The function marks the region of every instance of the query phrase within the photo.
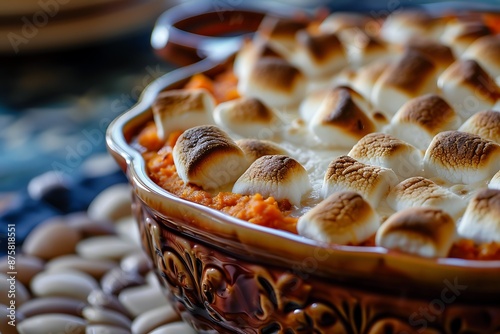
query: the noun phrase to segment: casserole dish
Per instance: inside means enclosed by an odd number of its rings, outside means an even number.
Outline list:
[[[180,198],[166,191],[150,179],[146,170],[146,162],[133,143],[141,128],[154,117],[151,108],[159,92],[181,88],[197,73],[212,77],[224,71],[233,60],[230,55],[204,59],[159,78],[146,88],[137,105],[113,121],[107,132],[107,144],[110,152],[127,175],[133,188],[133,211],[139,224],[144,248],[152,260],[163,287],[184,319],[200,332],[241,333],[495,333],[500,330],[500,261],[487,261],[440,258],[432,259],[408,255],[374,246],[319,245],[314,241],[282,231],[248,223],[204,206]],[[239,11],[233,8],[231,14]]]

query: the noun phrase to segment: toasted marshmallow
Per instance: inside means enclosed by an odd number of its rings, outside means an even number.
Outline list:
[[[442,44],[437,41],[423,38],[417,38],[419,37],[410,39],[405,45],[406,48],[412,50],[419,52],[425,56],[437,66],[439,74],[440,73],[445,70],[448,66],[452,64],[455,60],[452,49],[448,46]]]
[[[336,192],[325,199],[305,214],[299,218],[297,225],[298,234],[317,241],[345,245],[357,245],[365,241],[375,234],[380,224],[380,219],[369,203],[364,200],[362,196],[355,192]]]
[[[389,65],[390,63],[388,59],[380,59],[372,62],[360,68],[356,76],[352,82],[352,87],[362,95],[365,99],[370,100],[373,88],[376,82],[381,75]]]
[[[360,29],[364,29],[372,20],[365,15],[359,13],[343,12],[334,12],[324,19],[319,26],[319,30],[323,32],[331,32],[336,33],[348,29],[356,28]]]
[[[406,179],[393,188],[390,192],[387,198],[387,202],[392,209],[399,211],[412,207],[433,207],[438,208],[446,212],[455,219],[458,219],[462,214],[467,204],[467,202],[459,196],[443,187],[426,178],[417,176]]]
[[[339,70],[347,65],[347,59],[342,45],[339,39],[335,33],[311,33],[306,30],[301,30],[297,33],[295,50],[290,55],[290,62],[308,76],[315,78],[328,75]]]
[[[306,88],[306,77],[296,68],[283,59],[272,57],[265,57],[258,60],[254,65],[252,72],[245,78],[239,79],[237,88],[242,96],[252,97],[256,97],[269,106],[274,107],[283,107],[296,104],[302,99],[305,94]]]
[[[398,111],[391,120],[390,132],[397,137],[413,145],[419,149],[424,150],[428,147],[435,135],[440,132],[448,130],[456,129],[461,120],[451,106],[442,98],[435,94],[427,94],[422,96],[414,98],[406,102]]]
[[[480,189],[470,201],[463,217],[458,227],[458,234],[465,238],[474,240],[477,243],[484,243],[495,242],[500,243],[500,189]]]
[[[277,144],[273,142],[265,140],[251,139],[241,139],[236,141],[236,143],[241,149],[244,153],[247,158],[251,163],[263,156],[270,155],[288,155],[288,152],[283,148]]]
[[[205,124],[214,124],[212,113],[215,106],[215,101],[211,94],[204,89],[183,89],[181,90],[170,90],[159,93],[156,99],[152,105],[153,114],[159,138],[166,139],[171,132],[179,130],[185,130],[192,127]]]
[[[179,177],[186,183],[194,184],[206,190],[216,189],[231,183],[239,178],[249,165],[244,153],[228,135],[217,127],[213,125],[204,125],[191,128],[183,132],[177,141],[173,149],[173,158]]]
[[[385,69],[375,84],[372,91],[371,100],[373,104],[390,118],[395,114],[398,110],[407,100],[424,94],[431,93],[436,91],[437,68],[432,61],[417,51],[408,50],[393,64]]]
[[[361,96],[351,89],[347,87],[342,86],[331,89],[325,97],[319,108],[312,118],[308,128],[325,144],[333,147],[346,148],[350,148],[361,138],[365,135],[374,131],[375,127],[372,120],[367,116],[360,106],[359,100],[363,100]]]
[[[329,89],[317,89],[319,90],[314,90],[308,93],[301,103],[299,107],[299,114],[302,119],[308,123],[310,122],[319,109],[325,98],[329,94]]]
[[[471,133],[500,144],[500,111],[487,110],[489,111],[485,111],[479,112],[470,117],[467,121],[463,123],[459,130],[460,131]]]
[[[438,77],[438,85],[445,99],[454,106],[455,111],[464,119],[468,118],[476,112],[492,108],[496,102],[500,97],[500,89],[493,80],[475,60],[470,59],[464,60],[462,59],[455,62]]]
[[[470,45],[466,50],[462,56],[465,59],[473,59],[477,61],[480,65],[491,77],[495,78],[500,76],[500,35],[492,35],[479,38]]]
[[[272,138],[279,129],[281,123],[274,111],[259,100],[255,98],[249,98],[244,97],[221,103],[215,108],[213,116],[216,124],[237,134],[243,137],[250,137],[262,139]]]
[[[236,55],[234,62],[234,71],[235,75],[239,78],[246,78],[252,70],[256,62],[260,59],[264,57],[274,57],[283,58],[278,52],[274,50],[270,44],[265,40],[261,39],[256,36],[253,40],[245,40],[241,48]]]
[[[348,156],[341,156],[329,163],[324,179],[322,189],[322,195],[324,199],[331,194],[338,191],[352,191],[357,192],[363,196],[374,208],[377,208],[382,198],[387,195],[391,187],[398,183],[397,177],[393,171],[389,169],[381,167],[369,165],[359,162]]]
[[[295,50],[296,37],[296,33],[300,30],[307,28],[307,22],[292,19],[280,18],[273,16],[266,16],[262,21],[257,31],[259,35],[266,40],[281,54],[286,55],[291,53]]]
[[[381,226],[378,230],[376,236],[376,245],[389,249],[430,258],[443,257],[447,256],[453,244],[455,236],[455,224],[453,219],[445,212],[436,208],[409,208],[398,212],[389,217]]]
[[[499,189],[500,191],[500,169],[492,178],[489,182],[488,185],[488,187],[494,189]]]
[[[358,28],[348,29],[341,32],[340,35],[342,42],[345,45],[349,62],[353,67],[357,67],[365,65],[379,59],[390,58],[392,52],[390,52],[389,47],[385,42],[367,34]]]
[[[441,42],[451,47],[456,57],[461,56],[470,45],[476,40],[481,37],[492,34],[490,30],[482,21],[468,21],[457,19],[457,20],[449,22],[445,28],[440,38]]]
[[[265,197],[271,196],[277,200],[282,200],[286,199],[293,205],[299,206],[301,201],[302,196],[311,190],[311,186],[307,172],[301,164],[292,158],[284,155],[265,155],[253,162],[240,178],[236,181],[231,192],[246,195],[252,195],[258,193]]]
[[[422,154],[417,148],[407,143],[388,134],[380,133],[371,133],[365,136],[354,145],[348,155],[358,161],[363,163],[392,169],[398,176],[405,178],[422,173]]]
[[[489,179],[496,171],[500,169],[500,145],[473,134],[459,131],[444,131],[435,136],[427,150],[424,157],[424,169],[426,174],[430,177],[437,177],[452,183],[471,184]]]
[[[433,17],[426,12],[418,11],[399,11],[390,15],[385,19],[380,32],[380,36],[387,41],[396,44],[403,44],[408,40],[414,37],[421,37],[431,39],[437,39],[444,27],[442,19]]]

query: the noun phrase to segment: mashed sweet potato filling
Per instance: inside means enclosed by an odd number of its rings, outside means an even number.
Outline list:
[[[277,201],[273,197],[265,198],[258,193],[252,196],[236,194],[229,192],[220,192],[214,195],[194,185],[184,183],[177,174],[172,155],[172,149],[177,139],[181,135],[180,131],[172,133],[164,143],[157,135],[157,130],[154,122],[149,122],[141,131],[136,139],[146,161],[149,176],[157,184],[171,193],[181,198],[207,206],[248,222],[297,234],[296,224],[299,218],[291,216],[291,205],[287,200]],[[231,69],[218,76],[213,80],[201,74],[194,76],[185,88],[204,88],[213,94],[218,103],[236,98],[238,94],[236,90],[236,79]],[[472,240],[461,239],[455,242],[447,257],[475,260],[500,260],[500,243],[475,244]],[[375,246],[374,236],[361,245],[368,246]]]

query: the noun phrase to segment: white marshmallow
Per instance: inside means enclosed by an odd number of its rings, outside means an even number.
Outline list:
[[[500,35],[489,35],[487,36],[481,37],[474,41],[466,50],[462,56],[463,59],[472,59],[476,60],[483,69],[493,78],[500,77]]]
[[[209,124],[214,124],[212,113],[215,106],[215,101],[209,92],[204,89],[184,89],[180,90],[170,90],[159,93],[152,106],[152,109],[159,138],[166,139],[171,132],[180,130],[184,130],[198,125]]]
[[[491,31],[482,21],[455,19],[457,20],[450,21],[446,26],[440,39],[442,43],[448,45],[452,48],[455,55],[457,57],[461,56],[470,45],[476,40],[481,37],[490,35]]]
[[[417,148],[388,134],[380,133],[372,133],[363,137],[351,150],[348,155],[360,162],[371,165],[383,167],[391,169],[399,176],[403,178],[421,174],[423,169],[422,162],[422,154]]]
[[[265,57],[258,60],[254,65],[251,72],[247,77],[241,78],[238,82],[237,89],[241,96],[252,97],[257,98],[270,107],[282,108],[293,105],[298,104],[302,99],[305,94],[307,84],[306,77],[296,68],[283,59],[272,57]]]
[[[475,60],[469,59],[465,60],[461,59],[456,61],[441,74],[438,79],[438,85],[444,97],[454,108],[457,113],[464,119],[468,118],[478,111],[486,110],[492,108],[500,97],[500,89],[493,80]]]
[[[236,143],[241,149],[244,153],[250,163],[252,163],[259,158],[263,156],[270,155],[289,155],[287,151],[283,148],[277,144],[273,142],[265,140],[251,139],[241,139],[236,141]]]
[[[443,187],[426,178],[417,176],[406,179],[392,189],[387,198],[387,202],[392,209],[399,211],[412,207],[436,207],[446,212],[456,220],[462,215],[467,203],[464,199]]]
[[[489,111],[485,111],[479,112],[470,117],[467,121],[463,123],[459,130],[460,131],[471,133],[500,144],[500,111],[487,110]]]
[[[249,164],[243,152],[231,138],[223,131],[217,127],[212,125],[205,125],[191,128],[183,132],[177,141],[173,149],[173,158],[179,177],[186,183],[192,183],[206,190],[211,190],[216,189],[236,181],[247,168]]]
[[[357,192],[375,208],[377,208],[380,202],[388,193],[390,189],[398,183],[398,179],[395,173],[390,169],[369,165],[359,162],[348,156],[341,156],[329,163],[324,179],[322,189],[322,196],[325,198],[338,191],[352,191]]]
[[[482,138],[476,135],[458,131],[446,131],[440,133],[434,137],[425,154],[424,159],[424,166],[425,174],[429,177],[436,177],[454,184],[471,184],[489,179],[496,171],[500,169],[500,145]]]
[[[306,30],[297,31],[295,50],[289,57],[290,62],[308,76],[315,78],[319,77],[328,76],[348,65],[343,46],[335,33],[311,33]]]
[[[385,69],[378,79],[373,88],[371,98],[372,103],[390,119],[407,100],[424,94],[436,92],[437,68],[432,61],[417,51],[407,50],[398,60]]]
[[[341,86],[329,90],[323,101],[309,123],[310,130],[319,138],[321,142],[332,147],[349,148],[353,146],[360,138],[369,133],[375,131],[375,125],[362,108],[362,97],[350,88]]]
[[[325,199],[298,219],[297,228],[299,235],[318,241],[322,242],[346,245],[357,245],[364,242],[375,234],[380,224],[380,219],[369,203],[364,200],[362,196],[354,192],[336,192]]]
[[[244,97],[221,103],[215,108],[213,117],[217,125],[243,137],[251,137],[261,139],[266,139],[273,138],[280,129],[281,122],[274,111],[256,98],[249,98]]]
[[[390,129],[390,133],[422,150],[427,148],[435,135],[440,132],[448,130],[457,129],[460,119],[451,106],[442,98],[435,94],[427,94],[407,101],[398,111],[391,120]]]
[[[455,224],[452,218],[445,212],[439,209],[433,208],[409,208],[398,212],[389,217],[381,226],[378,230],[376,236],[376,245],[398,251],[430,258],[442,257],[446,257],[451,249],[455,236]]]
[[[458,227],[458,231],[459,235],[465,238],[474,240],[477,243],[486,243],[493,242],[500,243],[500,189],[482,189],[476,193],[474,197],[470,201],[463,217]]]
[[[254,161],[235,183],[232,190],[233,193],[248,195],[252,195],[258,193],[265,197],[271,196],[278,201],[286,199],[293,205],[299,206],[303,195],[311,190],[311,186],[307,172],[301,164],[292,158],[284,155],[266,155]]]

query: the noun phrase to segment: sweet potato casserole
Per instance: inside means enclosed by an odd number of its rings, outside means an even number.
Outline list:
[[[177,196],[215,209],[249,222],[298,234],[321,243],[375,246],[429,258],[450,257],[500,261],[500,38],[497,20],[483,15],[460,17],[434,17],[421,12],[397,12],[380,21],[358,14],[334,13],[321,20],[295,21],[266,17],[254,37],[243,45],[228,70],[214,77],[196,74],[183,89],[160,92],[152,106],[154,121],[145,126],[136,138],[135,145],[146,159],[148,174],[154,182]]]

